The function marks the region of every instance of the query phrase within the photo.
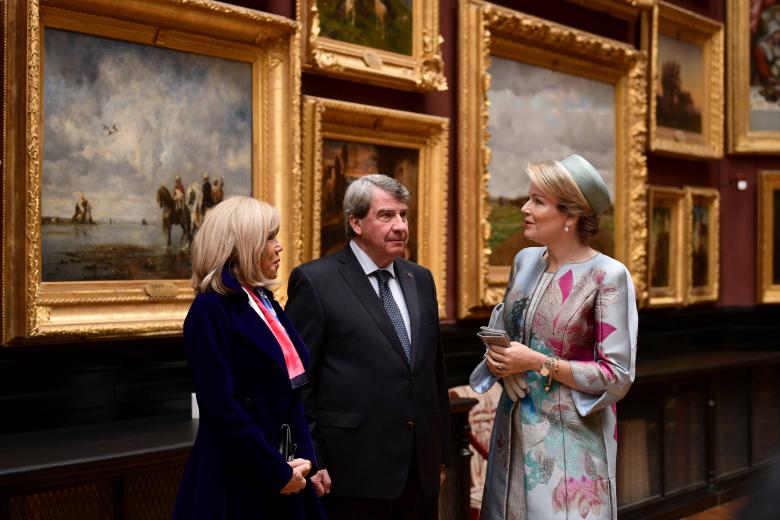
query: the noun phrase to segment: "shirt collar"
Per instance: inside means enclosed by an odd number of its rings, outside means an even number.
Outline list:
[[[359,263],[364,272],[368,276],[372,274],[377,270],[380,269],[368,255],[354,240],[350,240],[349,244]],[[382,269],[388,271],[395,279],[394,264],[391,262],[388,266]]]

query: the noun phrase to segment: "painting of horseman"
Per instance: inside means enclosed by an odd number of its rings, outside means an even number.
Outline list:
[[[204,210],[203,173],[210,172],[210,204],[233,195],[252,195],[252,65],[248,63],[48,28],[44,29],[44,138],[41,185],[42,282],[106,280],[186,279],[190,277],[190,242],[200,225]]]

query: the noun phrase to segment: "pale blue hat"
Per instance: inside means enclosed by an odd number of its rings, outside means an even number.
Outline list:
[[[596,215],[600,215],[611,206],[611,198],[607,187],[599,173],[591,163],[581,156],[577,154],[572,154],[558,163],[571,175],[590,207]]]

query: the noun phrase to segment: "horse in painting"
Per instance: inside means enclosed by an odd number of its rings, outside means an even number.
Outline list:
[[[167,247],[171,247],[171,228],[175,225],[181,226],[182,230],[182,236],[180,242],[180,247],[184,249],[189,246],[191,239],[191,219],[189,210],[186,207],[176,208],[176,204],[170,192],[166,186],[161,185],[157,192],[156,200],[159,206],[162,210],[162,224],[163,232],[167,237]]]

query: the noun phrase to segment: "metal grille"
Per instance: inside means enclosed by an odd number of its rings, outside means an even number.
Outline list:
[[[174,503],[183,471],[183,466],[160,470],[126,475],[125,486],[125,520],[169,520],[172,516]]]
[[[11,498],[9,502],[9,520],[110,520],[113,516],[113,489],[111,481],[101,481],[66,487]]]

